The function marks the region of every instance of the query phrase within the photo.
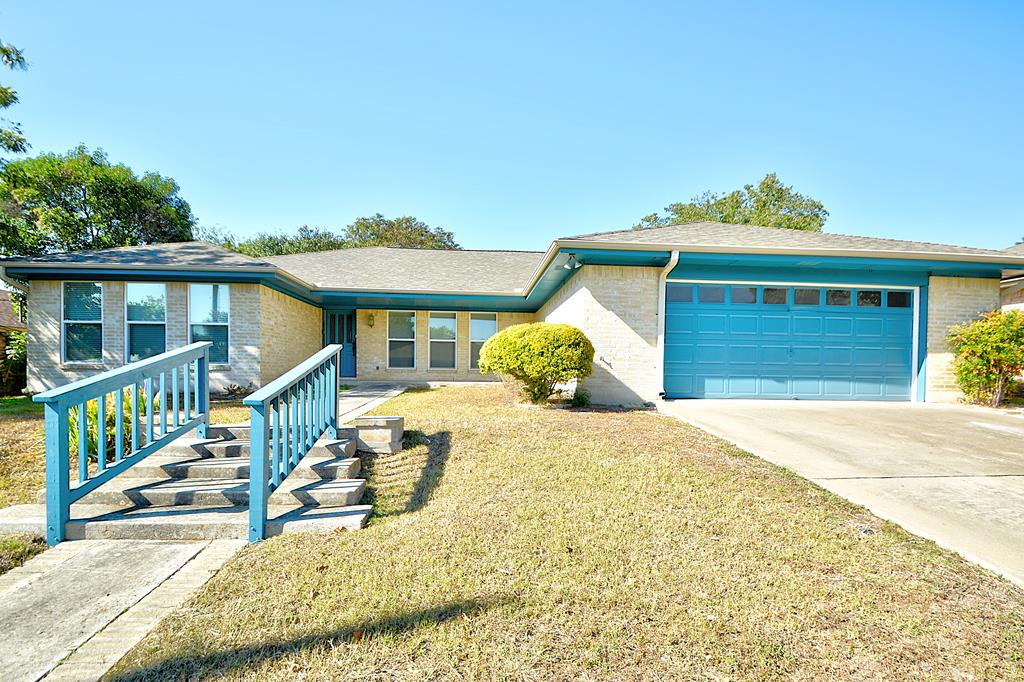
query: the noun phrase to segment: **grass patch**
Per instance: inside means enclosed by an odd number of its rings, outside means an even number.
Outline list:
[[[0,535],[0,575],[23,564],[33,557],[46,549],[45,541],[41,538],[27,534]]]
[[[875,517],[812,484],[673,419],[647,412],[537,410],[514,407],[499,388],[451,388],[403,394],[380,408],[381,413],[406,415],[409,447],[399,454],[366,458],[375,515],[368,529],[352,533],[287,535],[245,549],[125,658],[111,676],[117,679],[395,679],[640,680],[677,679],[1020,679],[1024,674],[1024,592],[956,556]]]

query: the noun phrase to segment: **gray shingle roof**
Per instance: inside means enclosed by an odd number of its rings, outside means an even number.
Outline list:
[[[0,264],[10,266],[16,263],[64,265],[154,267],[241,269],[273,271],[273,266],[267,263],[210,243],[199,241],[191,241],[93,250],[56,253],[38,257],[0,260]]]
[[[367,247],[271,257],[264,259],[317,288],[353,290],[392,291],[484,292],[514,293],[523,289],[543,257],[542,252],[506,251],[435,250],[382,247]]]
[[[565,238],[559,241],[568,242],[575,241],[632,244],[647,244],[668,247],[701,247],[705,251],[715,247],[722,247],[755,250],[762,248],[767,250],[782,249],[795,252],[831,250],[899,253],[998,257],[1008,254],[1003,251],[944,244],[849,235],[800,231],[791,229],[707,222],[692,222],[657,228],[596,233]]]
[[[1024,242],[1008,247],[1004,249],[1003,248],[1003,252],[1012,254],[1017,255],[1024,255]]]

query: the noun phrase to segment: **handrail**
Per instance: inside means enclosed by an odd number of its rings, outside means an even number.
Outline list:
[[[44,404],[46,479],[47,543],[54,546],[65,538],[65,527],[70,518],[71,504],[194,428],[199,438],[206,438],[209,422],[209,352],[212,342],[199,342],[34,395],[33,400]],[[72,425],[77,442],[78,480],[73,488],[70,481],[70,450]],[[109,425],[108,396],[113,392],[114,424]],[[113,460],[107,458],[109,434],[113,429]],[[89,461],[95,454],[96,470],[90,472]],[[95,428],[95,445],[90,441]],[[95,417],[89,408],[95,403]]]
[[[336,439],[338,431],[338,384],[341,344],[332,344],[323,349],[243,400],[243,404],[250,407],[250,457],[249,540],[256,543],[266,537],[267,508],[270,495],[291,472],[322,435]]]

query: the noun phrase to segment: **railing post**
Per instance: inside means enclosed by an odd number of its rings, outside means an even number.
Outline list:
[[[250,409],[250,450],[249,541],[255,543],[265,538],[268,501],[268,466],[266,408],[266,403],[259,405],[252,405]]]
[[[327,425],[327,438],[334,440],[338,438],[338,374],[340,370],[340,352],[332,355],[328,368],[327,379],[327,408],[328,412]]]
[[[70,519],[69,438],[68,413],[67,406],[60,402],[44,404],[46,488],[47,545],[54,546],[65,539],[65,525]]]
[[[208,429],[210,421],[209,408],[209,346],[204,351],[203,355],[197,358],[197,374],[196,378],[197,394],[197,399],[196,412],[202,415],[202,422],[197,425],[197,438],[204,439],[208,437]]]

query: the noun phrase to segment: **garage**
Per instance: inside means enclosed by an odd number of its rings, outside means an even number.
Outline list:
[[[664,386],[666,398],[743,398],[841,400],[911,400],[913,385],[916,336],[915,320],[916,288],[908,287],[673,281],[666,283],[665,304]]]

